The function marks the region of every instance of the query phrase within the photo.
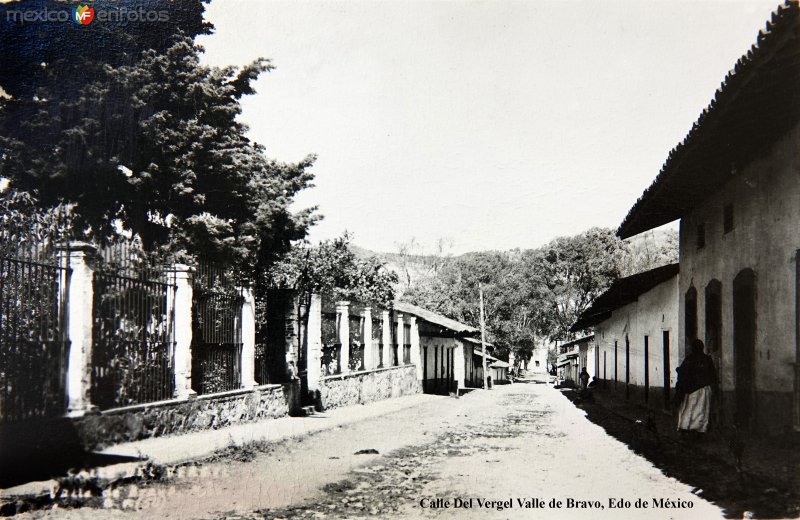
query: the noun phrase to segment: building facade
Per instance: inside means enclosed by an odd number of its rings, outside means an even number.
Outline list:
[[[722,421],[747,430],[774,433],[800,428],[800,259],[800,101],[796,88],[800,72],[800,9],[797,2],[788,2],[774,13],[755,45],[737,63],[684,141],[673,150],[656,180],[631,210],[617,232],[623,239],[680,218],[679,352],[682,359],[688,342],[694,338],[703,339],[718,368],[722,392]]]
[[[589,373],[598,380],[604,388],[616,391],[627,398],[652,406],[668,408],[676,380],[676,368],[680,362],[675,337],[679,333],[678,318],[678,264],[672,264],[618,280],[587,309],[573,328],[577,330],[593,325],[595,333],[588,357]]]

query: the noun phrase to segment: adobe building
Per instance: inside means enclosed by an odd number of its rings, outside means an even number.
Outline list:
[[[685,355],[687,342],[696,337],[704,340],[720,371],[724,422],[771,434],[800,428],[800,256],[800,94],[800,9],[796,1],[788,1],[776,11],[750,50],[737,62],[683,142],[673,149],[658,176],[629,212],[617,232],[624,239],[680,218],[679,330],[676,338],[680,359]]]
[[[678,333],[678,264],[671,264],[617,280],[611,287],[598,297],[580,317],[571,330],[578,331],[593,327],[595,333],[593,342],[589,347],[589,361],[588,372],[605,388],[631,399],[656,407],[669,407],[671,394],[676,382],[675,368],[680,364],[674,338]]]

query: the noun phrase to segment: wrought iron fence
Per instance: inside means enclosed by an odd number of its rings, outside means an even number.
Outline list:
[[[60,415],[66,410],[65,381],[69,344],[66,340],[64,316],[66,307],[64,290],[69,275],[68,254],[59,254],[51,240],[43,240],[29,229],[10,225],[6,216],[0,216],[0,423],[11,423],[33,418]]]
[[[339,341],[339,333],[336,313],[323,310],[321,322],[321,334],[322,344],[321,367],[323,376],[337,374],[341,373],[341,365],[340,360],[341,344]]]
[[[192,387],[199,395],[238,389],[241,385],[241,367],[242,335],[241,318],[244,299],[241,288],[237,287],[234,281],[233,273],[229,270],[215,265],[200,263],[193,279],[192,338]]]
[[[357,371],[364,370],[364,351],[365,345],[363,331],[364,333],[364,317],[351,314],[349,318],[350,349],[349,362],[349,367],[351,371]]]
[[[93,343],[91,365],[91,401],[102,410],[117,407],[153,402],[172,398],[174,391],[174,299],[176,288],[174,273],[161,266],[157,268],[135,241],[121,241],[100,250],[101,261],[96,267],[93,280]]]
[[[271,366],[272,362],[267,343],[258,342],[255,346],[255,369],[254,378],[257,384],[261,385],[268,384],[271,382],[269,367]]]

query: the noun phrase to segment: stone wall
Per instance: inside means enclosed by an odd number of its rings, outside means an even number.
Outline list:
[[[299,396],[299,384],[289,385],[263,385],[250,390],[241,390],[202,396],[187,400],[161,402],[115,409],[97,414],[90,414],[74,419],[74,425],[83,444],[88,450],[117,443],[132,441],[153,437],[210,429],[215,429],[242,423],[286,416],[297,408]]]
[[[319,395],[316,404],[318,409],[323,410],[358,404],[362,404],[386,399],[421,393],[421,386],[416,377],[416,365],[406,365],[325,377],[321,378],[320,383]]]

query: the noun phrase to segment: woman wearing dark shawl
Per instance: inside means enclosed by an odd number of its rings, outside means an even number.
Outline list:
[[[691,351],[685,358],[682,364],[677,368],[678,378],[676,386],[676,399],[680,399],[680,406],[678,414],[678,430],[706,432],[708,427],[710,412],[712,386],[716,386],[717,382],[716,371],[711,357],[704,353],[704,343],[696,338],[691,344]]]

